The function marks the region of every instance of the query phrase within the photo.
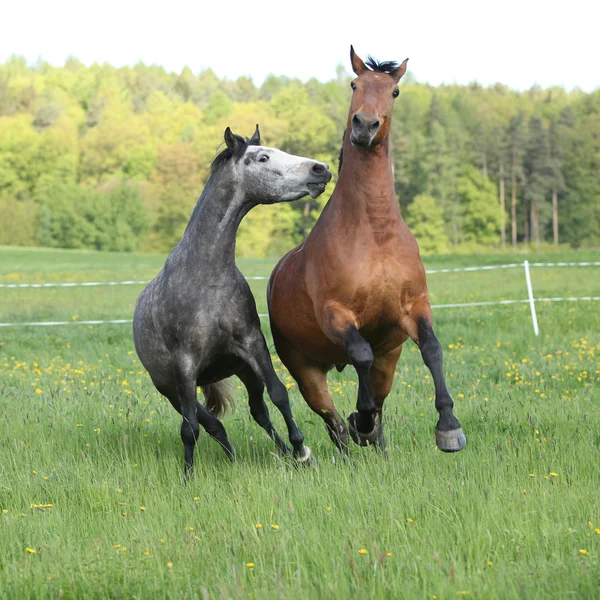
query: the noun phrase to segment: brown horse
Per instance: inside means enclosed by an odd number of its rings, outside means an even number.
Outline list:
[[[382,406],[390,391],[403,344],[409,337],[418,344],[424,361],[434,380],[439,420],[436,427],[436,443],[441,450],[452,452],[463,449],[467,441],[453,412],[453,401],[446,387],[442,369],[442,347],[434,334],[425,273],[416,241],[402,218],[395,192],[390,156],[389,136],[394,102],[399,93],[398,82],[406,71],[407,59],[400,65],[394,62],[379,63],[369,56],[366,66],[351,47],[351,64],[357,76],[351,83],[353,92],[340,161],[339,179],[332,196],[305,242],[287,254],[279,263],[270,277],[268,293],[270,321],[277,353],[293,377],[310,408],[324,419],[330,436],[343,453],[347,452],[347,429],[329,394],[326,375],[335,365],[340,371],[346,363],[354,366],[359,378],[357,409],[349,418],[350,433],[356,444],[385,446],[382,427]]]

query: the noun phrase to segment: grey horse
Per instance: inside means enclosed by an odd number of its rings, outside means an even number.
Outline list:
[[[259,125],[250,140],[234,135],[228,127],[224,135],[226,147],[213,161],[210,177],[194,209],[182,238],[169,255],[162,270],[144,289],[137,300],[133,321],[133,335],[137,353],[158,391],[165,396],[182,416],[181,437],[183,442],[186,474],[193,468],[194,449],[199,433],[199,424],[220,444],[231,459],[235,455],[219,417],[231,402],[224,379],[236,374],[247,388],[250,411],[254,419],[269,435],[283,454],[293,454],[274,429],[263,396],[265,386],[272,401],[282,414],[287,426],[294,457],[299,462],[311,461],[312,454],[293,418],[286,388],[277,378],[261,328],[255,302],[246,280],[235,264],[236,232],[244,215],[256,205],[293,201],[308,195],[314,198],[321,194],[332,177],[328,165],[260,145]],[[203,389],[205,405],[197,401],[197,385]]]

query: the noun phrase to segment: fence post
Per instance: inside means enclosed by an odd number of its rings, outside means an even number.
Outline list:
[[[536,311],[534,298],[532,288],[530,273],[529,264],[528,260],[525,260],[523,264],[524,264],[526,279],[529,301],[534,332],[536,336],[539,336],[539,331]]]

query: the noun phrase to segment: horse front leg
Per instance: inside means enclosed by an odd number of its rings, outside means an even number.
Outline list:
[[[261,331],[257,329],[248,336],[240,346],[237,353],[246,363],[254,373],[264,384],[273,403],[282,414],[288,430],[289,440],[293,448],[294,459],[301,463],[312,463],[313,455],[309,447],[304,444],[304,438],[293,417],[286,387],[278,378],[275,372],[266,343]]]
[[[263,397],[265,386],[261,380],[248,365],[245,365],[237,374],[240,379],[246,387],[248,394],[248,402],[251,414],[256,423],[261,426],[275,443],[280,452],[284,455],[291,455],[292,451],[281,438],[273,426],[267,405],[264,401]]]
[[[400,346],[381,356],[375,358],[371,367],[370,376],[371,387],[375,406],[375,427],[378,433],[378,437],[376,442],[377,446],[380,450],[385,450],[386,446],[383,430],[383,405],[386,398],[391,390],[395,373],[396,366],[402,351],[402,344]]]
[[[424,362],[431,373],[435,388],[435,405],[440,417],[436,426],[436,443],[439,449],[445,452],[456,452],[462,450],[466,445],[466,439],[460,423],[453,413],[453,400],[447,388],[443,372],[443,354],[441,344],[433,332],[431,310],[428,303],[417,302],[413,308],[410,319],[405,322],[406,332],[418,345]]]
[[[334,344],[345,349],[350,363],[356,370],[359,382],[356,408],[357,412],[351,414],[348,420],[350,434],[354,442],[362,446],[376,444],[381,436],[380,419],[378,428],[375,418],[376,408],[371,388],[370,371],[374,360],[374,356],[370,345],[360,334],[357,327],[357,318],[351,310],[336,301],[330,301],[324,307],[321,325],[324,333]]]

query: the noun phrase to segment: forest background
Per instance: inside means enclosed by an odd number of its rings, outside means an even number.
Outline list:
[[[351,76],[340,65],[335,79],[324,83],[271,75],[258,88],[250,78],[220,79],[209,69],[196,75],[187,68],[177,75],[157,66],[113,67],[107,64],[86,66],[72,57],[60,68],[41,61],[29,66],[23,57],[14,56],[0,67],[0,244],[121,251],[168,251],[179,239],[209,173],[210,164],[221,145],[225,126],[249,137],[259,122],[264,144],[328,162],[335,173],[349,104]],[[400,206],[424,253],[467,252],[526,246],[600,247],[600,89],[591,93],[554,87],[514,91],[501,84],[485,88],[477,84],[433,86],[416,82],[409,72],[400,85],[401,92],[395,106],[392,139],[395,183]],[[333,190],[335,180],[321,197],[252,210],[243,222],[238,238],[238,255],[248,257],[279,256],[306,236]]]

